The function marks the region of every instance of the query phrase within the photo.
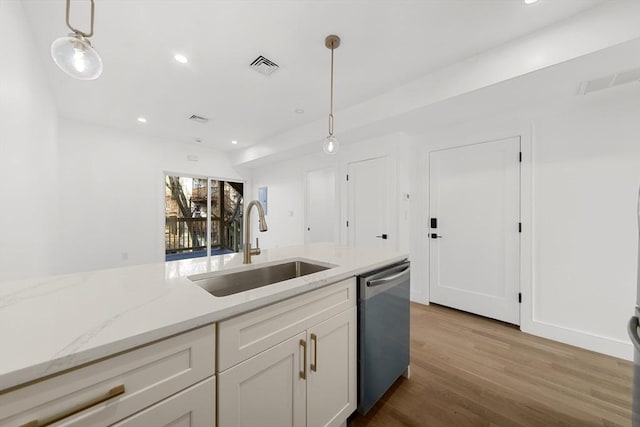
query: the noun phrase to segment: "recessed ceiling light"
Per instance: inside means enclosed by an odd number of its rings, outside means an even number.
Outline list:
[[[236,140],[232,140],[231,143],[235,145],[236,144],[238,144],[238,141]]]
[[[528,5],[529,4],[533,4],[537,2],[539,0],[523,0],[523,3]]]
[[[146,123],[147,121],[147,119],[143,117],[139,117],[138,116],[137,121],[141,123]]]
[[[185,64],[189,61],[188,60],[187,57],[181,54],[176,54],[174,57],[175,60],[180,63]]]
[[[302,114],[306,111],[303,109],[296,109],[294,110],[296,114]]]

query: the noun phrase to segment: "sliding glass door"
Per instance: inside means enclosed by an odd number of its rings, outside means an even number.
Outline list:
[[[167,261],[237,252],[241,249],[243,206],[243,183],[219,180],[206,177],[194,177],[171,175],[165,175],[165,256]]]

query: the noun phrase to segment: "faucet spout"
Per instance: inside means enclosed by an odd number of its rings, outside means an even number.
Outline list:
[[[268,230],[268,228],[265,217],[264,210],[261,204],[258,200],[252,200],[247,206],[245,216],[245,233],[243,253],[243,264],[251,264],[251,255],[259,255],[261,251],[256,242],[256,248],[251,249],[251,238],[250,233],[251,219],[251,211],[254,206],[257,208],[259,217],[259,231],[264,232]]]

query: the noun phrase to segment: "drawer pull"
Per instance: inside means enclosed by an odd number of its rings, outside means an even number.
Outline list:
[[[313,358],[313,362],[310,367],[311,371],[317,372],[317,368],[318,344],[317,335],[313,333],[310,336],[311,340],[314,344],[313,348],[314,354]]]
[[[302,339],[300,339],[300,346],[302,346],[303,350],[303,368],[300,372],[300,378],[306,380],[307,376],[307,367],[306,369],[307,361],[307,345],[306,340]]]
[[[40,421],[34,420],[22,425],[21,427],[45,427],[58,422],[92,407],[99,404],[121,395],[125,393],[124,383],[109,390],[109,392],[105,395],[94,399],[69,410],[67,412],[44,419]]]

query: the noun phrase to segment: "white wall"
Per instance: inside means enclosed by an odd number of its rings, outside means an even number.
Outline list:
[[[56,138],[57,118],[52,98],[41,70],[42,66],[38,58],[20,1],[4,0],[0,2],[0,204],[0,223],[2,227],[2,241],[0,252],[0,281],[47,274],[53,266],[52,257],[56,249],[52,236],[55,225],[54,220],[57,184]]]
[[[232,167],[225,153],[195,144],[182,144],[90,124],[61,119],[59,137],[60,179],[59,194],[60,212],[57,243],[56,273],[88,270],[126,265],[164,261],[164,172],[171,172],[180,174],[208,176],[242,181],[243,177]],[[197,162],[187,160],[189,154],[199,156]]]
[[[589,344],[591,348],[623,356],[631,356],[625,325],[632,313],[635,301],[638,236],[636,209],[640,175],[640,103],[640,89],[633,87],[619,88],[610,93],[596,94],[601,100],[600,104],[590,105],[585,98],[583,105],[563,114],[551,115],[536,120],[534,142],[534,176],[533,213],[534,217],[533,330],[550,334],[579,345]]]
[[[421,135],[423,162],[430,150],[517,135],[523,136],[525,156],[523,167],[524,188],[523,198],[523,249],[525,256],[522,274],[523,300],[521,326],[523,331],[627,359],[631,358],[633,351],[626,335],[626,323],[633,311],[635,301],[638,234],[636,207],[640,175],[640,123],[639,86],[628,85],[592,95],[519,108],[514,113],[475,121]],[[428,175],[423,173],[422,209],[428,214]],[[428,274],[428,241],[425,237],[421,257],[424,274]],[[423,291],[428,294],[428,282]]]

